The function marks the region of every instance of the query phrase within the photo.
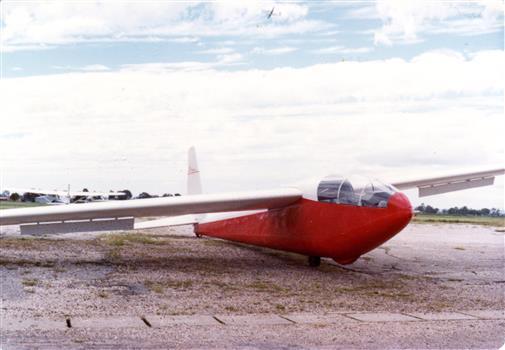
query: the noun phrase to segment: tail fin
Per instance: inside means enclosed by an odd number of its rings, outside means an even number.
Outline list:
[[[199,169],[198,167],[195,148],[193,146],[189,148],[188,155],[188,161],[187,194],[189,195],[198,194],[202,194],[202,189]]]

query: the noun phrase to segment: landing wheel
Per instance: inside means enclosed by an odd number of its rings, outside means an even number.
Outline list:
[[[203,236],[200,234],[195,232],[195,236],[198,238],[201,238]]]
[[[309,256],[308,258],[308,262],[310,267],[316,267],[320,266],[321,260],[322,259],[318,256]]]

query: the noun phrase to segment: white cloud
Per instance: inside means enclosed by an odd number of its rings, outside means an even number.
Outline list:
[[[244,60],[243,59],[243,55],[238,53],[230,53],[232,54],[228,54],[218,55],[218,61],[215,63],[218,65],[224,65],[235,64],[239,63]]]
[[[202,50],[197,52],[197,53],[202,54],[227,54],[234,53],[235,51],[234,49],[227,47],[222,47],[220,48],[214,48]]]
[[[356,5],[357,7],[352,8],[346,11],[345,11],[344,15],[346,18],[361,19],[375,19],[379,18],[379,16],[377,12],[376,5],[373,3],[368,4],[366,3],[357,3]]]
[[[91,65],[82,66],[80,67],[67,65],[63,66],[59,65],[54,65],[50,67],[55,70],[72,71],[95,72],[97,72],[109,71],[111,69],[110,68],[104,65],[100,64],[93,64]]]
[[[175,37],[177,38],[173,38],[169,41],[173,42],[182,43],[195,43],[199,42],[199,39],[196,37]],[[137,39],[138,41],[138,38]]]
[[[314,50],[311,52],[318,54],[359,54],[368,53],[374,50],[373,49],[372,47],[363,47],[351,48],[337,45],[337,46],[326,47],[320,49]]]
[[[431,34],[450,33],[464,35],[477,35],[501,30],[503,26],[503,2],[499,0],[488,0],[465,2],[439,1],[413,1],[391,0],[377,0],[376,5],[377,16],[383,21],[382,27],[375,31],[374,40],[375,44],[391,45],[395,42],[408,43],[415,43],[423,40],[419,37],[425,34]]]
[[[244,58],[242,54],[236,53],[229,54],[218,55],[215,61],[206,62],[196,61],[170,62],[163,62],[139,64],[125,64],[121,66],[121,71],[151,72],[155,73],[163,71],[196,71],[209,70],[215,68],[226,66],[234,66],[243,64]]]
[[[0,83],[0,94],[3,98],[0,124],[5,134],[23,132],[23,138],[0,138],[3,183],[12,186],[63,187],[69,182],[77,188],[86,186],[105,190],[127,188],[160,193],[184,189],[186,148],[193,144],[197,146],[207,192],[276,186],[318,174],[354,172],[397,177],[399,173],[409,177],[423,173],[452,171],[470,166],[495,166],[504,163],[503,120],[504,53],[500,51],[479,52],[468,58],[454,51],[436,51],[420,55],[409,61],[394,59],[363,62],[351,61],[297,68],[258,70],[217,71],[203,65],[197,70],[188,69],[193,63],[167,69],[162,63],[124,67],[121,71],[65,73],[58,75],[3,79]],[[473,195],[447,205],[502,206],[504,196],[494,188],[479,198]]]
[[[51,2],[24,3],[7,2],[3,5],[2,38],[3,52],[42,47],[89,41],[156,41],[165,40],[181,42],[198,42],[198,37],[223,35],[234,36],[255,36],[272,37],[292,33],[300,33],[319,30],[325,27],[325,23],[306,19],[308,8],[301,4],[277,4],[272,1],[259,2],[253,1],[227,2],[142,2],[144,3],[98,1],[94,2]],[[267,21],[265,12],[275,6],[278,15]]]
[[[278,55],[290,53],[297,51],[298,49],[294,47],[290,47],[286,46],[285,47],[271,48],[256,47],[251,50],[251,52],[255,54],[274,55]]]
[[[31,51],[44,50],[53,49],[55,46],[43,44],[32,45],[18,44],[13,45],[7,44],[1,40],[0,41],[0,52],[4,53],[8,53],[18,51]]]
[[[87,65],[80,68],[81,71],[106,71],[110,70],[110,68],[104,65],[100,64],[94,64],[92,65]]]

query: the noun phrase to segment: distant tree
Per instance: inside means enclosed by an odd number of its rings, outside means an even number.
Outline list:
[[[174,196],[170,193],[165,193],[161,196],[164,197],[171,197]]]
[[[15,192],[13,193],[9,196],[9,198],[12,202],[13,201],[19,201],[21,197],[18,193]]]
[[[130,191],[126,189],[124,190],[118,191],[116,192],[121,192],[124,194],[112,196],[109,196],[109,199],[122,200],[127,200],[132,198],[133,197],[131,191]],[[113,191],[111,190],[111,192],[115,192]]]
[[[501,214],[500,210],[496,209],[497,208],[487,209],[489,208],[475,209],[469,208],[466,206],[465,206],[458,208],[459,207],[454,207],[447,209],[440,210],[439,212],[443,214],[469,216],[500,216]]]
[[[468,211],[468,215],[476,216],[480,216],[480,211],[478,210],[469,208]]]
[[[177,193],[175,193],[174,196],[181,196],[181,194]]]
[[[145,192],[141,192],[137,197],[137,198],[142,199],[148,198],[152,198],[152,197],[149,193]]]
[[[482,208],[480,211],[480,215],[485,216],[489,216],[491,212],[491,210],[487,208]]]
[[[464,215],[469,215],[469,210],[467,206],[464,206],[459,209],[459,214]]]
[[[133,196],[132,197],[132,192],[130,190],[126,189],[125,189],[121,191],[119,191],[124,193],[124,195],[119,196],[120,198],[118,199],[128,200],[132,198]]]
[[[424,212],[425,210],[425,206],[423,202],[422,204],[416,207],[415,210],[419,211],[420,212]]]
[[[86,188],[83,188],[82,192],[88,192],[90,191]]]
[[[429,205],[428,204],[425,208],[424,212],[428,214],[437,214],[439,210],[438,208],[435,208]]]
[[[447,212],[450,215],[458,215],[459,213],[459,211],[457,207],[452,207],[448,209]]]

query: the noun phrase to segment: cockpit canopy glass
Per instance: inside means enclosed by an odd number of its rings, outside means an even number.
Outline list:
[[[317,191],[318,197],[318,201],[330,203],[351,205],[367,207],[386,208],[389,199],[396,191],[392,186],[384,184],[377,180],[369,180],[365,178],[346,178],[339,176],[328,176],[319,183]]]

